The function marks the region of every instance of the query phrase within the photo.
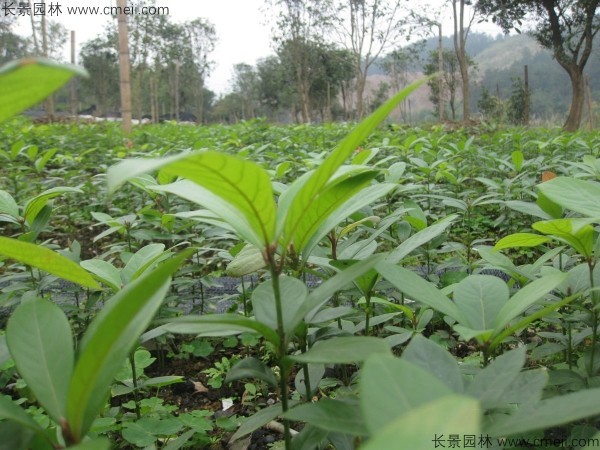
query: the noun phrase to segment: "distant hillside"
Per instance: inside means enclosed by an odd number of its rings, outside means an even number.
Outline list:
[[[484,86],[494,94],[499,93],[501,98],[505,100],[509,98],[512,92],[512,79],[523,76],[524,65],[528,65],[530,87],[532,98],[531,110],[533,116],[539,119],[560,118],[567,112],[571,98],[571,89],[568,75],[553,58],[551,52],[543,48],[529,35],[498,36],[494,37],[477,32],[469,36],[467,43],[467,51],[476,64],[471,73],[471,103],[472,111],[477,112],[477,102]],[[600,99],[600,38],[597,37],[594,50],[586,67],[586,73],[590,75],[592,99]],[[437,49],[437,38],[431,38],[419,45],[412,45],[412,49],[418,56],[410,66],[411,78],[415,78],[422,73],[424,63],[431,51]],[[432,108],[426,96],[420,96],[419,100],[413,102],[412,108],[414,112]],[[379,82],[387,80],[380,66],[373,74],[370,86],[373,90]],[[453,48],[452,37],[443,37],[444,48]]]

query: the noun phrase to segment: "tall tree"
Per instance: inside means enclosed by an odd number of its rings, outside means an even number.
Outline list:
[[[428,82],[431,92],[430,99],[438,111],[440,101],[444,104],[446,99],[443,97],[443,93],[448,92],[447,102],[450,109],[451,117],[452,121],[456,120],[456,92],[460,78],[459,62],[455,51],[447,49],[443,51],[442,56],[443,65],[442,80],[442,92],[440,92],[440,85],[437,79],[433,79]],[[432,50],[429,55],[428,61],[424,66],[424,72],[427,76],[438,72],[439,67],[438,54],[438,50]]]
[[[494,21],[506,31],[514,29],[519,32],[523,23],[527,21],[533,21],[536,25],[529,31],[542,46],[551,50],[556,60],[567,73],[570,79],[572,95],[569,112],[563,127],[566,131],[576,131],[580,126],[582,120],[585,94],[583,72],[592,52],[593,40],[600,29],[600,19],[597,14],[600,0],[479,0],[477,6],[484,14],[491,15]]]
[[[466,43],[471,26],[475,17],[475,10],[467,19],[465,24],[466,11],[465,6],[470,6],[472,2],[469,0],[450,0],[452,5],[453,14],[454,34],[453,41],[456,54],[461,75],[461,87],[463,103],[463,121],[467,123],[470,119],[469,67],[469,62],[466,50]]]
[[[389,49],[398,45],[401,39],[406,39],[411,33],[411,23],[408,12],[401,7],[403,0],[340,0],[341,19],[337,24],[337,31],[343,43],[347,45],[353,56],[356,88],[356,115],[359,119],[365,114],[364,100],[367,76],[369,70],[375,61]]]
[[[193,84],[193,93],[196,105],[195,106],[197,120],[199,123],[203,121],[203,109],[204,101],[203,97],[205,80],[212,64],[209,58],[210,54],[214,51],[217,38],[214,26],[208,21],[202,18],[199,18],[185,24],[185,28],[187,33],[192,62],[195,68],[196,81]]]
[[[274,34],[274,39],[281,60],[286,59],[288,63],[293,64],[295,85],[298,97],[302,121],[307,122],[311,121],[310,112],[310,88],[313,75],[311,67],[314,67],[315,46],[320,44],[332,21],[332,12],[330,0],[269,0],[271,4],[278,12]]]
[[[132,130],[132,109],[130,75],[130,66],[128,36],[127,16],[124,12],[127,5],[127,0],[117,0],[118,12],[117,18],[118,22],[119,61],[120,92],[121,96],[121,105],[122,127],[125,134],[129,134]]]

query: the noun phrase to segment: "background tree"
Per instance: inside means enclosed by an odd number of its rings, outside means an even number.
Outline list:
[[[454,47],[456,54],[461,75],[461,89],[463,101],[463,121],[468,122],[470,119],[470,102],[469,79],[469,60],[466,48],[466,44],[472,23],[475,17],[474,11],[465,23],[466,10],[464,6],[470,6],[472,2],[469,0],[450,0],[452,5],[453,15],[454,34],[453,39]]]
[[[330,26],[332,19],[332,12],[330,0],[270,0],[271,6],[278,11],[274,33],[274,39],[277,49],[277,53],[281,61],[293,69],[296,90],[302,121],[307,122],[311,121],[310,112],[310,88],[315,75],[314,68],[317,63],[316,59],[318,46],[323,42],[324,34]]]
[[[81,78],[79,85],[83,91],[79,97],[85,101],[87,106],[96,105],[95,113],[100,116],[104,116],[110,111],[118,109],[119,99],[119,79],[117,37],[115,29],[111,29],[104,34],[85,43],[80,52],[79,61],[89,73],[89,78]]]
[[[502,122],[504,118],[504,104],[501,99],[496,96],[490,94],[489,90],[484,86],[482,86],[482,92],[480,97],[477,103],[477,106],[480,112],[486,120],[490,120],[498,122]]]
[[[536,25],[529,31],[542,46],[551,50],[556,60],[569,76],[572,94],[569,112],[563,127],[566,131],[573,131],[578,129],[582,120],[584,101],[584,69],[592,53],[593,40],[600,28],[600,21],[597,15],[599,0],[479,0],[477,6],[483,13],[491,16],[494,22],[500,25],[506,31],[514,29],[520,32],[520,28],[525,21],[531,21]]]
[[[127,0],[117,0],[117,4],[119,12],[117,16],[118,26],[119,70],[120,85],[122,126],[124,134],[129,134],[132,129],[132,104],[131,95],[130,72],[130,66],[128,36],[127,16],[124,12],[127,5]]]
[[[243,63],[239,63],[234,66],[233,86],[233,90],[239,97],[241,104],[241,119],[246,120],[256,117],[260,105],[259,100],[260,91],[259,90],[259,77],[255,68],[249,64]]]
[[[461,81],[460,66],[456,52],[454,50],[446,49],[442,53],[443,72],[442,75],[442,90],[444,94],[447,93],[447,98],[440,98],[440,85],[437,79],[433,79],[428,82],[431,93],[429,98],[435,107],[436,112],[438,110],[440,99],[443,103],[447,103],[450,109],[451,120],[456,121],[456,94],[459,83]],[[430,75],[438,72],[438,50],[432,50],[423,69],[426,75]],[[467,60],[469,67],[473,64],[472,60]]]
[[[0,64],[16,59],[21,58],[31,53],[31,44],[30,40],[19,35],[14,30],[16,23],[16,16],[0,14]]]
[[[353,56],[356,96],[356,119],[362,118],[365,112],[364,101],[366,82],[369,70],[377,59],[392,47],[396,47],[401,39],[405,39],[411,35],[411,23],[408,18],[408,14],[401,6],[402,0],[339,0],[340,17],[344,19],[337,22],[336,28],[342,42],[346,44]]]
[[[507,117],[510,123],[514,125],[524,125],[526,121],[526,112],[525,107],[527,95],[525,88],[525,85],[521,77],[517,77],[512,79],[512,91],[511,96],[508,101],[507,110]]]
[[[420,53],[423,47],[424,41],[410,46],[397,49],[388,54],[380,65],[386,74],[390,79],[390,86],[393,92],[398,92],[409,83],[411,73],[416,72],[416,67],[420,59]],[[400,106],[400,110],[401,116],[406,123],[408,119],[406,106],[408,101],[404,100]]]
[[[204,101],[203,97],[205,81],[212,64],[209,58],[211,53],[214,51],[217,38],[214,26],[208,21],[202,18],[199,18],[185,24],[185,28],[189,41],[189,47],[191,55],[191,61],[195,70],[191,72],[192,84],[192,90],[195,103],[195,110],[198,122],[201,123],[203,120]]]

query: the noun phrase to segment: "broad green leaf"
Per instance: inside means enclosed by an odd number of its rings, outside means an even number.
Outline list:
[[[28,201],[25,206],[23,216],[28,224],[32,224],[42,209],[47,205],[48,201],[65,193],[83,193],[83,191],[77,188],[65,187],[55,187],[45,191]]]
[[[541,217],[544,219],[558,219],[563,217],[563,208],[559,205],[551,200],[540,190],[536,201],[537,206],[545,213],[550,217]]]
[[[538,185],[538,188],[546,197],[564,208],[577,212],[587,217],[600,217],[600,204],[597,202],[600,197],[600,184],[596,182],[564,177],[558,177]]]
[[[58,277],[78,284],[82,286],[94,289],[101,289],[100,285],[94,280],[92,276],[76,263],[65,257],[47,248],[30,243],[4,237],[0,237],[0,255],[16,260],[20,262],[40,269]]]
[[[56,423],[61,423],[66,417],[66,409],[67,393],[74,363],[73,339],[68,319],[59,307],[49,301],[40,299],[33,300],[21,303],[11,316],[7,325],[7,344],[20,374],[41,404]]]
[[[296,252],[300,253],[323,222],[339,208],[343,204],[367,186],[378,173],[378,171],[371,171],[359,173],[349,178],[324,186],[322,191],[315,198],[310,207],[296,224],[292,238],[293,245]]]
[[[301,432],[294,437],[292,441],[292,446],[291,450],[300,450],[309,449],[320,448],[320,444],[324,442],[330,432],[317,427],[310,424],[306,424],[303,428]]]
[[[540,218],[545,220],[555,218],[544,211],[541,207],[534,203],[516,200],[510,200],[503,202],[506,206],[516,211],[529,215]]]
[[[454,357],[440,346],[429,339],[425,338],[420,333],[412,338],[410,343],[402,353],[402,359],[407,361],[426,370],[429,373],[435,376],[440,380],[455,393],[461,393],[464,389],[463,377],[458,367],[458,364]]]
[[[454,302],[462,315],[461,324],[469,327],[475,330],[487,330],[492,328],[496,317],[508,300],[509,296],[509,290],[505,282],[499,278],[489,275],[470,275],[455,286],[454,292]]]
[[[489,365],[479,372],[468,386],[465,393],[478,399],[481,403],[484,409],[507,406],[502,401],[507,391],[518,376],[525,362],[526,350],[524,346],[507,352],[493,360]]]
[[[381,122],[392,112],[399,103],[415,90],[431,78],[427,77],[410,85],[398,93],[379,108],[370,116],[362,121],[352,132],[348,134],[336,148],[323,162],[297,192],[290,205],[285,222],[282,246],[286,249],[296,232],[296,228],[305,215],[310,211],[313,203],[336,171],[343,163]]]
[[[523,166],[524,161],[524,157],[523,153],[519,150],[516,150],[511,153],[511,158],[516,171],[516,172],[520,172]]]
[[[246,436],[274,419],[282,413],[282,407],[280,403],[274,405],[263,409],[259,411],[245,420],[237,431],[234,433],[229,442],[232,443],[242,437]]]
[[[302,354],[291,356],[290,359],[302,363],[327,364],[342,364],[359,362],[363,361],[371,355],[377,353],[390,354],[390,349],[388,344],[382,339],[372,337],[353,336],[349,337],[336,337],[321,341],[317,341],[308,351]]]
[[[374,255],[373,257],[359,262],[332,277],[324,282],[311,292],[304,303],[301,305],[296,314],[293,321],[299,323],[304,317],[309,323],[317,313],[320,307],[324,304],[337,292],[349,284],[355,279],[366,273],[382,260],[383,255]]]
[[[45,152],[42,157],[38,158],[35,162],[34,166],[35,166],[37,172],[40,173],[53,156],[57,153],[58,149],[56,148],[52,148]]]
[[[0,419],[15,422],[39,434],[43,433],[44,431],[34,419],[19,406],[14,403],[8,396],[0,395]]]
[[[452,393],[450,389],[441,381],[425,369],[405,360],[396,358],[389,355],[374,355],[366,361],[362,371],[360,381],[361,405],[366,425],[370,432],[374,433],[383,428],[397,417],[403,415],[420,406]]]
[[[109,300],[90,324],[79,346],[79,355],[71,381],[69,389],[67,407],[67,417],[73,434],[78,440],[86,434],[93,421],[103,406],[112,381],[129,353],[137,344],[139,337],[149,324],[161,305],[170,285],[170,276],[194,250],[190,249],[169,260],[152,271],[148,272],[126,287]]]
[[[252,245],[246,245],[234,258],[228,265],[226,269],[226,275],[231,276],[238,277],[252,273],[265,267],[266,263],[264,259],[262,251],[258,248]]]
[[[392,190],[398,186],[387,183],[383,183],[365,187],[355,195],[350,198],[325,218],[323,222],[307,241],[304,247],[304,251],[305,257],[310,254],[316,245],[333,229],[345,219],[357,211],[366,206],[371,204],[379,198],[388,194]],[[366,221],[369,219],[362,219]]]
[[[527,247],[535,247],[545,243],[551,241],[551,238],[537,234],[529,233],[514,233],[503,238],[498,241],[494,247],[494,250],[500,250],[508,248]]]
[[[461,439],[461,445],[463,436],[481,436],[480,425],[482,413],[481,409],[477,401],[464,396],[448,395],[413,410],[407,414],[396,418],[367,441],[360,449],[367,450],[430,450],[436,447],[436,436],[440,439],[438,445],[448,445],[447,439],[451,435],[458,435]]]
[[[252,234],[244,237],[259,248],[263,248],[273,242],[275,233],[276,209],[270,180],[267,172],[255,163],[230,155],[213,151],[205,151],[154,160],[128,160],[110,168],[107,175],[109,192],[113,192],[123,182],[150,171],[160,169],[165,173],[189,179],[210,192],[237,211],[248,225]],[[221,215],[221,209],[216,205],[203,205]],[[237,228],[237,223],[228,222],[233,226]]]
[[[308,294],[308,290],[303,282],[296,278],[285,276],[279,276],[280,300],[284,331],[288,336],[293,332],[298,323],[294,322],[298,309],[304,302]],[[254,313],[256,320],[274,330],[278,329],[276,301],[271,280],[261,284],[253,291],[251,299]]]
[[[225,383],[227,383],[241,379],[248,378],[255,378],[264,381],[273,387],[277,386],[277,381],[272,370],[261,361],[253,357],[249,357],[242,360],[233,366],[226,376]]]
[[[426,228],[416,233],[407,239],[388,255],[386,261],[390,263],[396,264],[411,253],[411,252],[440,235],[456,220],[458,216],[452,213],[451,215],[447,216]]]
[[[542,233],[550,235],[562,242],[566,243],[571,246],[582,255],[587,257],[592,255],[594,240],[594,227],[588,223],[596,219],[558,219],[533,223],[531,227]]]
[[[566,273],[556,273],[554,274],[545,276],[530,283],[517,291],[503,306],[498,313],[494,321],[493,327],[497,330],[501,330],[511,321],[541,299],[549,292],[555,289],[570,276]]]
[[[411,299],[424,304],[459,321],[464,321],[462,314],[458,308],[454,303],[432,284],[420,277],[420,276],[409,270],[384,261],[378,264],[376,268],[379,273],[393,285]]]
[[[165,246],[164,244],[149,244],[138,250],[128,261],[124,268],[120,272],[120,277],[124,285],[127,284],[137,278],[164,254]]]
[[[19,217],[19,208],[16,202],[12,196],[7,192],[3,190],[0,190],[0,214],[4,214],[8,215],[13,218],[18,219]]]
[[[0,68],[0,122],[38,103],[65,84],[75,75],[87,76],[87,72],[83,69],[70,65],[58,64],[49,60],[40,58],[26,58],[5,65]]]
[[[10,421],[0,421],[0,435],[2,438],[0,441],[0,450],[27,450],[31,448],[31,442],[35,434],[29,429],[24,427],[18,423]],[[52,450],[52,446],[48,443],[46,443],[48,449]]]
[[[278,343],[279,339],[275,330],[255,320],[236,314],[215,314],[211,315],[199,316],[189,315],[174,319],[163,325],[154,333],[154,337],[167,332],[182,334],[193,334],[203,336],[223,336],[247,332],[258,333],[274,344]]]
[[[586,389],[580,391],[543,400],[533,405],[523,405],[519,410],[502,421],[498,420],[491,424],[486,431],[489,435],[497,436],[516,435],[531,431],[549,428],[600,414],[600,388]]]
[[[320,400],[316,403],[305,403],[289,410],[284,415],[285,418],[292,420],[305,422],[317,427],[325,430],[358,436],[364,436],[368,434],[363,416],[358,404],[340,400],[335,400],[325,397]]]
[[[98,279],[109,287],[115,292],[118,292],[122,286],[120,271],[110,263],[106,261],[97,259],[92,259],[79,262],[82,267],[94,275]]]

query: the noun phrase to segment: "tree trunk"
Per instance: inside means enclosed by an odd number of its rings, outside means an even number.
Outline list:
[[[49,56],[48,42],[47,27],[46,16],[41,14],[42,38],[42,43],[43,57],[48,58]],[[45,109],[46,115],[51,122],[54,120],[54,98],[52,93],[45,99]]]
[[[566,131],[572,132],[578,130],[581,124],[585,99],[584,78],[582,73],[576,68],[572,68],[569,73],[572,89],[572,98],[569,113],[563,128]]]
[[[463,101],[463,120],[466,124],[470,119],[470,106],[469,83],[468,64],[465,47],[466,45],[466,32],[467,34],[469,29],[465,30],[464,21],[464,12],[465,0],[453,0],[452,4],[453,8],[454,30],[454,46],[458,61],[460,70],[462,83],[461,82]],[[457,2],[459,2],[460,8],[458,12],[456,6]]]
[[[366,85],[366,73],[362,73],[357,77],[356,82],[356,119],[360,121],[363,118],[365,109],[364,94],[365,89]]]
[[[129,134],[132,129],[132,107],[130,73],[130,65],[128,41],[128,36],[127,17],[123,12],[127,5],[127,0],[117,0],[117,6],[119,7],[118,22],[119,48],[119,65],[120,83],[121,103],[122,129],[125,134]]]

